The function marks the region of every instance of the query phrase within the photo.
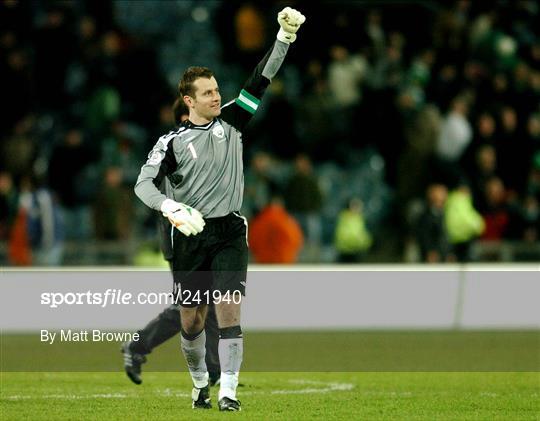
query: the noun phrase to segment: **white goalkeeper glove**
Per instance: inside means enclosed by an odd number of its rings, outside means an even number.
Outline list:
[[[280,29],[277,35],[278,40],[288,44],[293,43],[296,39],[296,33],[301,25],[305,22],[306,18],[298,11],[289,7],[285,7],[282,11],[278,13],[278,17],[277,19],[280,26]]]
[[[169,219],[170,223],[186,236],[195,235],[203,231],[205,223],[201,213],[195,209],[182,203],[176,202],[170,199],[166,199],[161,206],[161,211],[165,217]]]

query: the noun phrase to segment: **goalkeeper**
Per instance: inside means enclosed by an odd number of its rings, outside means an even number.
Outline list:
[[[291,43],[295,41],[297,31],[305,19],[302,14],[292,8],[286,8],[277,15],[280,27],[276,40],[266,55],[256,67],[236,99],[222,106],[218,84],[211,70],[204,67],[190,67],[185,71],[179,84],[179,93],[189,110],[189,118],[177,130],[160,137],[142,168],[135,187],[136,194],[147,206],[160,211],[171,223],[172,264],[175,292],[181,315],[181,346],[194,386],[192,393],[192,408],[210,408],[209,377],[205,360],[205,337],[204,326],[208,304],[214,300],[220,335],[218,347],[221,370],[218,406],[221,411],[239,411],[241,407],[236,392],[243,351],[243,342],[240,321],[241,300],[245,293],[248,256],[246,239],[248,222],[238,212],[241,208],[243,192],[242,134],[244,128],[256,111],[267,87],[281,66]],[[166,178],[172,188],[167,195],[160,188]]]
[[[121,350],[123,354],[125,373],[136,384],[142,384],[142,366],[147,360],[146,355],[150,354],[156,347],[180,333],[181,327],[179,312],[176,305],[170,305],[141,329],[137,331],[140,340],[124,343]],[[205,324],[206,344],[206,363],[209,373],[209,382],[212,387],[219,381],[220,369],[218,351],[219,333],[214,306],[210,304]],[[170,233],[171,225],[165,217],[159,221],[159,234],[161,250],[165,259],[172,268],[171,263],[173,256]],[[177,99],[172,107],[176,121],[180,124],[189,117],[189,112],[182,99]],[[170,184],[166,178],[161,187],[166,195],[171,192]]]

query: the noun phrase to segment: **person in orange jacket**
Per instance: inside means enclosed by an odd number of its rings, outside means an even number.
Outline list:
[[[250,249],[257,263],[294,263],[297,259],[299,253],[303,245],[303,233],[297,221],[286,211],[281,198],[274,196],[270,202],[259,214],[254,217],[250,223],[248,236]]]

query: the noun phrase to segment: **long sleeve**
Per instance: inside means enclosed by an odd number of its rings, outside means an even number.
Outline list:
[[[221,118],[232,125],[237,129],[241,131],[255,113],[266,90],[271,81],[279,70],[288,52],[289,44],[276,40],[265,56],[258,64],[250,76],[245,83],[237,98],[223,106]]]
[[[160,210],[161,205],[167,196],[161,192],[159,188],[165,176],[170,175],[176,168],[177,164],[174,153],[173,146],[173,141],[177,134],[176,132],[160,138],[150,153],[146,162],[142,167],[134,189],[135,193],[143,203],[156,210]]]

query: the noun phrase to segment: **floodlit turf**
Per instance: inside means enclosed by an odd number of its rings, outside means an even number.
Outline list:
[[[220,414],[216,407],[210,410],[198,410],[196,415],[190,407],[190,383],[186,373],[144,373],[144,384],[136,387],[121,373],[101,373],[2,373],[1,406],[1,420],[105,420],[112,419],[135,420],[228,419],[292,420],[309,419],[335,420],[537,420],[540,415],[538,373],[317,373],[245,373],[240,377],[245,386],[239,389],[239,397],[243,403],[242,413]],[[217,391],[213,389],[212,398],[215,404]]]
[[[540,371],[540,331],[326,331],[256,332],[246,331],[244,339],[245,352],[243,366],[245,371],[283,372],[338,371],[374,372],[387,371],[499,371]],[[2,356],[1,371],[117,371],[119,362],[119,344],[115,342],[56,342],[51,345],[40,342],[39,333],[20,335],[2,335],[1,346]],[[180,371],[184,366],[179,353],[178,335],[154,350],[144,370],[151,371]]]
[[[540,420],[540,336],[538,331],[511,332],[407,331],[382,332],[370,331],[298,332],[246,332],[244,368],[240,381],[246,385],[238,390],[244,408],[241,414],[220,414],[216,408],[194,414],[190,406],[190,383],[176,337],[153,351],[144,367],[142,386],[133,385],[124,374],[119,343],[60,343],[49,345],[40,343],[38,333],[25,335],[1,335],[1,420],[98,420],[115,419],[124,420],[201,419],[298,420],[302,419],[343,420]],[[217,390],[212,391],[215,406]]]

